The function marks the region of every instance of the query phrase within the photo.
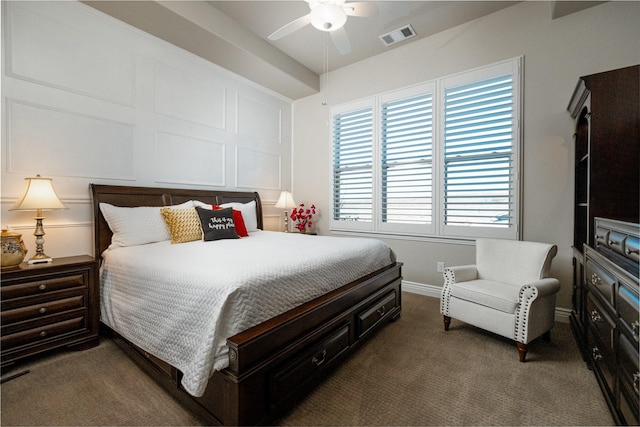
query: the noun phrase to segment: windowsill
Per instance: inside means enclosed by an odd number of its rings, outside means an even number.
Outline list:
[[[450,237],[432,236],[409,235],[385,232],[365,231],[329,230],[332,235],[354,236],[363,237],[382,238],[395,240],[414,241],[419,241],[429,243],[438,243],[460,245],[475,245],[475,238]]]

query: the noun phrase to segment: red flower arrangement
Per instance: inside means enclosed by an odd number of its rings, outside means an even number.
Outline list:
[[[316,212],[315,204],[309,208],[305,208],[305,204],[300,204],[298,208],[292,210],[290,217],[292,220],[296,222],[295,227],[297,229],[302,233],[306,232],[306,229],[311,227],[313,223],[311,221]]]

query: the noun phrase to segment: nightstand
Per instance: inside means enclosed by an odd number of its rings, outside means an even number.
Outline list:
[[[89,256],[55,258],[51,263],[29,265],[25,262],[14,268],[2,270],[0,279],[1,301],[1,344],[0,361],[3,368],[22,358],[61,347],[67,347],[81,350],[98,345],[99,320],[98,261]]]

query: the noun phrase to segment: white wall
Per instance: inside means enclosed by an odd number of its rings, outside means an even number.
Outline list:
[[[327,213],[317,223],[320,233],[328,234],[331,173],[329,123],[329,107],[321,104],[334,105],[522,55],[524,59],[523,239],[556,243],[560,249],[552,267],[552,274],[561,280],[562,287],[558,301],[558,307],[570,308],[572,280],[573,122],[566,108],[578,77],[640,63],[640,2],[608,2],[556,20],[551,19],[551,3],[534,1],[521,3],[488,16],[330,73],[329,84],[321,94],[308,97],[294,103],[294,195],[297,202],[314,203]],[[473,246],[456,244],[388,238],[388,242],[404,264],[403,275],[408,284],[419,290],[421,285],[442,286],[442,275],[436,271],[436,261],[444,261],[448,266],[473,263],[475,251]],[[433,292],[433,288],[426,287],[426,293]]]
[[[1,225],[22,233],[31,257],[35,252],[33,212],[8,211],[24,189],[24,177],[38,174],[52,178],[55,188],[68,210],[45,212],[45,252],[52,257],[93,253],[93,230],[88,183],[183,188],[257,190],[264,201],[266,228],[277,229],[282,224],[281,212],[272,207],[282,188],[291,188],[291,101],[262,88],[196,56],[129,26],[82,3],[62,2],[2,2],[3,33],[2,106],[2,164]]]

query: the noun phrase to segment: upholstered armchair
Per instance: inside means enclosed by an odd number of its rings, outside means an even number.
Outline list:
[[[548,277],[551,262],[557,251],[557,246],[550,244],[508,240],[479,238],[476,242],[476,264],[446,268],[444,272],[444,284],[441,295],[441,312],[444,317],[444,327],[447,332],[453,318],[516,341],[520,362],[525,362],[528,343],[542,335],[547,342],[550,338],[550,331],[554,323],[556,295],[561,286],[557,279]]]

